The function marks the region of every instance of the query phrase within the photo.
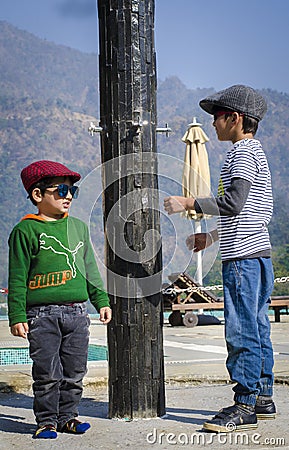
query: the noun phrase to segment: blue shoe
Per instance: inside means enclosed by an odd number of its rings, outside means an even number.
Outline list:
[[[254,407],[251,408],[246,405],[238,404],[237,403],[232,406],[225,408],[221,409],[213,419],[209,420],[203,424],[203,429],[206,431],[228,433],[239,430],[243,431],[256,429],[258,425],[257,423],[257,419]]]
[[[81,422],[76,419],[71,419],[62,427],[61,432],[76,434],[82,434],[86,432],[90,427],[90,424],[87,422]]]
[[[51,424],[46,424],[48,425],[45,425],[38,427],[33,437],[35,439],[53,439],[57,438],[57,433],[56,428],[55,426]]]
[[[258,420],[262,420],[275,419],[276,415],[276,407],[271,397],[266,398],[262,397],[258,398],[256,402],[255,408],[255,412]]]

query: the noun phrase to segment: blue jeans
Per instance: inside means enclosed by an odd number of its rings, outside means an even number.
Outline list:
[[[85,303],[76,303],[72,305],[53,305],[28,307],[27,314],[29,329],[28,338],[30,346],[30,356],[33,361],[32,371],[34,400],[33,408],[37,424],[41,426],[51,424],[60,428],[68,421],[78,415],[78,406],[83,392],[82,381],[87,371],[87,362],[89,335],[89,319]]]
[[[273,350],[270,335],[270,324],[268,316],[268,310],[270,303],[270,297],[274,282],[272,263],[270,258],[256,258],[236,261],[223,262],[224,307],[225,327],[225,335],[228,353],[226,365],[232,381],[237,383],[233,389],[235,393],[234,401],[254,406],[258,395],[273,396]]]

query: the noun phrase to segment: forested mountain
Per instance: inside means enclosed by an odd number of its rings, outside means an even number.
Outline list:
[[[0,269],[0,286],[7,286],[7,239],[12,228],[24,214],[33,210],[32,204],[28,201],[20,180],[20,171],[24,166],[37,159],[50,159],[59,161],[80,172],[84,176],[100,163],[100,147],[99,136],[91,137],[87,131],[90,121],[98,122],[99,114],[98,73],[98,57],[94,54],[87,54],[40,39],[5,22],[0,22],[0,150],[1,172],[0,182],[1,194],[0,216],[1,226]],[[210,163],[213,192],[217,188],[219,170],[229,144],[217,141],[210,116],[204,113],[198,106],[199,100],[208,94],[214,92],[214,87],[190,90],[178,78],[172,77],[158,82],[157,98],[158,102],[158,125],[162,126],[167,122],[173,131],[168,138],[158,135],[158,153],[175,157],[169,161],[172,166],[169,171],[176,171],[176,177],[182,180],[178,162],[183,160],[185,147],[181,139],[193,117],[197,117],[210,139],[207,145]],[[289,235],[287,224],[289,215],[288,200],[289,200],[287,171],[289,166],[289,95],[268,89],[261,91],[268,101],[268,112],[261,124],[257,137],[261,139],[271,167],[275,201],[275,212],[270,228],[274,250],[275,263],[279,276],[289,273],[288,253]],[[99,228],[102,222],[101,211],[101,201],[95,214],[94,231],[94,239],[99,239],[98,247],[102,250],[103,240]],[[164,223],[165,238],[167,250],[170,240],[170,232]],[[179,254],[179,271],[183,271],[182,262],[183,255]],[[218,275],[218,269],[217,274],[213,271],[208,281],[213,281]]]

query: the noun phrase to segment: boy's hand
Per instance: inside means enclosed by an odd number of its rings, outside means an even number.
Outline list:
[[[110,307],[102,307],[104,308],[100,308],[100,321],[104,324],[108,324],[110,321],[112,317],[112,312]]]
[[[188,209],[194,209],[194,203],[196,201],[192,198],[188,198],[180,196],[169,196],[171,197],[166,197],[164,200],[164,208],[165,210],[169,215],[186,211]]]
[[[186,244],[189,250],[193,250],[193,252],[198,252],[208,247],[212,244],[212,240],[209,234],[210,233],[197,233],[189,236],[186,240]]]
[[[29,330],[28,325],[25,321],[24,323],[18,323],[11,326],[10,329],[12,335],[26,339]]]

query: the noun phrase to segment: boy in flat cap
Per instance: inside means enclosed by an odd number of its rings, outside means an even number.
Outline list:
[[[32,203],[37,207],[39,213],[26,215],[13,229],[9,238],[9,279],[8,294],[9,322],[12,335],[28,339],[30,352],[33,363],[32,369],[34,401],[33,408],[38,427],[33,438],[52,439],[57,437],[57,431],[75,434],[83,434],[90,427],[89,423],[79,421],[77,408],[82,396],[82,381],[87,369],[87,361],[89,334],[89,319],[85,302],[89,298],[99,312],[101,321],[106,324],[112,319],[108,296],[104,289],[91,246],[87,225],[78,219],[67,216],[73,198],[77,197],[78,187],[73,184],[81,178],[78,173],[72,171],[58,162],[43,160],[32,163],[21,171],[22,182]]]
[[[192,209],[196,212],[219,216],[218,228],[208,233],[201,233],[189,236],[187,242],[188,248],[199,252],[219,239],[221,252],[224,295],[225,337],[228,351],[227,366],[231,379],[237,384],[233,387],[235,405],[223,409],[212,419],[204,422],[204,429],[219,432],[227,432],[239,429],[243,430],[257,428],[257,419],[275,419],[276,409],[272,398],[273,392],[273,351],[270,336],[270,323],[267,315],[274,279],[271,258],[271,247],[267,226],[271,218],[273,207],[270,170],[260,142],[254,138],[259,122],[266,113],[267,107],[264,98],[253,89],[243,85],[235,85],[204,99],[200,103],[201,108],[214,116],[214,125],[219,141],[232,141],[233,147],[228,153],[220,175],[218,194],[217,198],[199,198],[169,197],[164,200],[165,210],[170,214]]]

